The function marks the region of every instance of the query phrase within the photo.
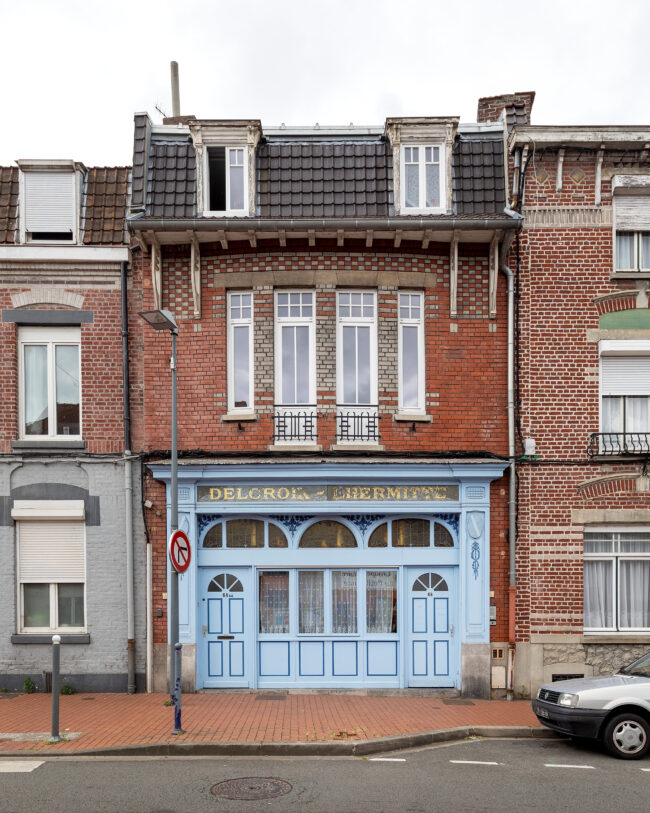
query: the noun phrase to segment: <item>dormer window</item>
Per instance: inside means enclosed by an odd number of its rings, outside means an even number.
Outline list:
[[[441,177],[444,167],[441,157],[444,153],[444,145],[403,145],[402,150],[402,207],[406,213],[415,212],[427,212],[433,210],[440,210],[442,203],[441,192],[444,187]]]
[[[232,214],[245,214],[247,209],[247,149],[243,147],[211,147],[207,150],[209,211],[217,213]]]
[[[71,162],[35,162],[19,162],[21,185],[21,235],[24,242],[56,242],[73,243],[77,241],[78,223],[78,177],[75,165]]]

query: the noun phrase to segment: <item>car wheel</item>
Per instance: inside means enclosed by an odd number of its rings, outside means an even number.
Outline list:
[[[603,737],[604,744],[609,753],[620,759],[638,759],[644,756],[650,749],[650,724],[642,717],[633,713],[622,713],[611,718],[606,726]]]

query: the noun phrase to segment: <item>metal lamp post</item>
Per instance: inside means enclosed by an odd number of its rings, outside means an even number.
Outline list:
[[[178,528],[178,487],[177,483],[178,467],[177,434],[177,383],[176,360],[176,343],[178,332],[178,327],[173,315],[169,310],[156,310],[138,313],[146,322],[157,331],[169,330],[172,338],[172,351],[170,366],[172,375],[171,406],[171,511],[170,524],[172,533]],[[169,680],[170,698],[174,703],[176,682],[175,665],[175,646],[178,642],[179,636],[178,583],[178,573],[172,566],[168,600],[169,626]]]

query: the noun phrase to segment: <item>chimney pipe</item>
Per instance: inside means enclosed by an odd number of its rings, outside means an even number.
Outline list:
[[[172,117],[180,117],[180,102],[179,79],[179,74],[178,63],[175,61],[171,61],[171,79],[172,101]]]

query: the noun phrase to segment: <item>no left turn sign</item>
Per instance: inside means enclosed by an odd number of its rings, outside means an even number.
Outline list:
[[[170,535],[168,548],[170,561],[174,569],[179,573],[184,573],[189,567],[191,559],[191,550],[189,540],[187,534],[181,530],[176,530]]]

